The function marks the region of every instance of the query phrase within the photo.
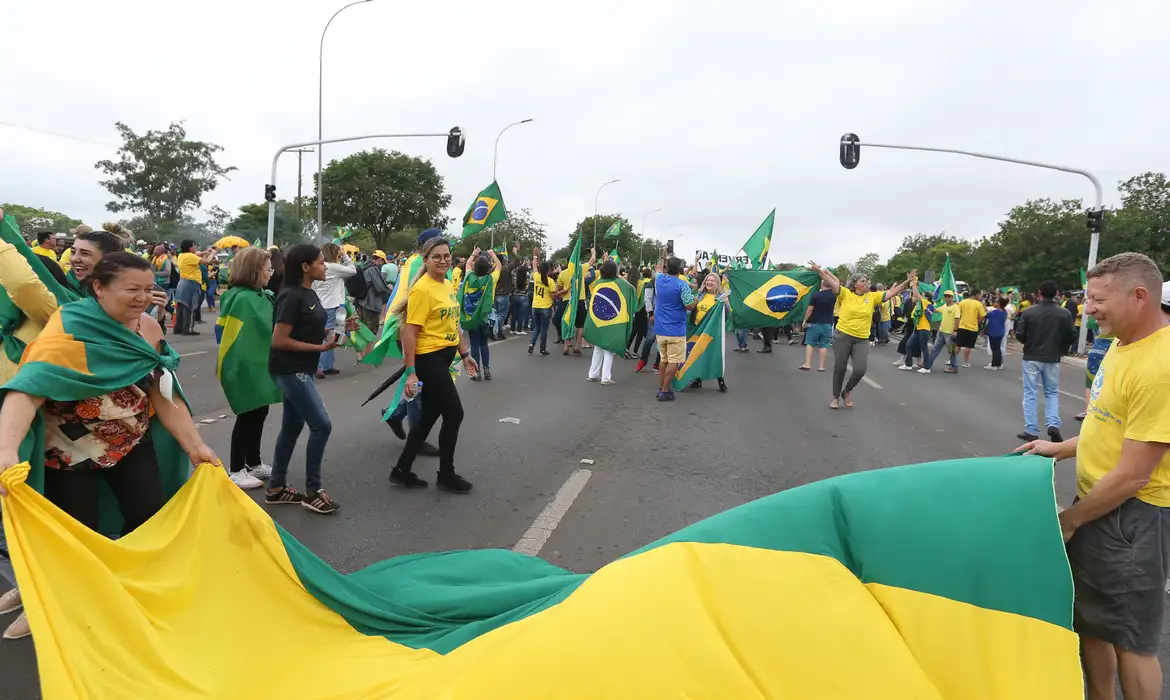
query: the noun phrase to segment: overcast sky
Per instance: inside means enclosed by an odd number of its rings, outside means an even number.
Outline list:
[[[377,0],[349,8],[335,19],[325,41],[324,136],[465,129],[468,150],[456,161],[446,157],[441,139],[327,146],[327,160],[375,145],[433,159],[454,200],[449,214],[457,218],[491,177],[493,142],[502,126],[527,117],[536,121],[511,129],[500,142],[498,178],[509,209],[529,207],[557,247],[592,209],[598,184],[621,177],[601,193],[601,212],[621,212],[640,229],[645,212],[661,207],[647,222],[650,236],[675,239],[679,251],[739,247],[773,206],[778,209],[771,256],[774,261],[848,263],[871,251],[888,257],[907,233],[945,231],[971,238],[987,236],[1010,207],[1029,198],[1092,197],[1089,183],[1079,176],[945,155],[863,149],[861,167],[847,172],[837,162],[837,139],[848,130],[875,142],[964,148],[1081,167],[1100,175],[1108,202],[1116,202],[1116,181],[1147,170],[1166,170],[1170,155],[1167,138],[1170,4],[1163,0],[959,2],[940,0],[722,2],[493,0],[414,3]],[[0,4],[0,120],[113,144],[117,119],[140,132],[183,119],[191,137],[223,145],[222,162],[240,168],[202,203],[229,209],[261,200],[273,153],[280,145],[316,138],[318,40],[327,19],[345,0],[206,0],[180,3],[138,0],[12,0]],[[93,162],[114,155],[111,148],[0,126],[0,199],[64,212],[93,224],[111,219]],[[295,194],[296,156],[285,156],[280,163],[279,196]],[[316,168],[315,156],[305,156],[306,174]]]

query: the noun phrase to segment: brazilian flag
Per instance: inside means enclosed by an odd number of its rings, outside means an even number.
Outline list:
[[[495,278],[491,272],[487,276],[479,277],[473,272],[467,272],[464,277],[458,291],[458,299],[460,310],[460,326],[466,330],[474,330],[480,328],[486,323],[492,309],[494,297]]]
[[[673,389],[681,390],[694,380],[708,380],[723,377],[725,361],[724,333],[726,306],[725,302],[719,301],[707,313],[702,322],[688,339],[686,359],[679,368],[673,381]]]
[[[232,411],[238,415],[260,407],[281,402],[282,396],[268,372],[268,360],[272,337],[274,303],[272,291],[237,286],[229,289],[221,299],[219,315],[216,324],[218,347],[216,373]]]
[[[573,337],[575,330],[576,315],[581,294],[583,272],[580,258],[581,252],[581,242],[582,236],[578,234],[575,246],[569,260],[569,267],[572,271],[572,278],[564,312],[562,318],[562,337],[567,338]]]
[[[584,330],[584,338],[594,345],[619,354],[625,351],[629,339],[636,307],[635,300],[637,290],[625,280],[618,277],[611,279],[601,279],[594,283]]]
[[[507,215],[502,196],[497,183],[493,182],[481,192],[469,207],[463,218],[463,237],[476,233],[493,224],[506,219]]]
[[[820,276],[811,270],[799,269],[784,272],[765,270],[732,269],[727,273],[730,285],[732,326],[737,329],[785,326],[801,320],[806,310],[811,292],[818,288]]]

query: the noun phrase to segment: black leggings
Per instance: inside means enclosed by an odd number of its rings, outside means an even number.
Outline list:
[[[265,421],[269,411],[269,406],[265,405],[247,412],[237,415],[231,437],[229,469],[234,473],[248,467],[254,467],[261,464],[261,445]]]
[[[128,534],[144,523],[162,508],[165,501],[157,459],[149,432],[136,445],[112,467],[99,469],[83,468],[68,470],[49,468],[44,470],[45,497],[68,514],[94,531],[99,531],[99,481],[104,479],[117,499],[124,521],[122,535]]]
[[[423,384],[420,396],[414,400],[421,401],[421,419],[416,423],[412,421],[406,441],[396,467],[401,472],[410,472],[415,458],[422,444],[427,438],[434,424],[441,415],[443,419],[438,438],[440,475],[454,474],[454,456],[459,430],[464,414],[459,395],[449,371],[450,366],[455,357],[456,347],[450,347],[415,356],[415,370],[418,378]]]
[[[627,347],[628,352],[638,352],[641,343],[645,338],[648,327],[648,316],[645,309],[641,309],[636,312],[633,324],[630,340]]]

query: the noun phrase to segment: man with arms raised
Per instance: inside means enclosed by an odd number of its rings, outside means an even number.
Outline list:
[[[1060,459],[1077,458],[1078,498],[1059,516],[1075,584],[1074,628],[1080,636],[1088,699],[1113,700],[1116,675],[1126,700],[1157,700],[1162,686],[1162,672],[1156,655],[1161,637],[1164,606],[1164,584],[1170,571],[1170,367],[1170,331],[1160,305],[1163,284],[1160,271],[1150,258],[1138,253],[1123,253],[1102,261],[1088,273],[1086,308],[1103,332],[1117,338],[1094,377],[1087,417],[1078,437],[1058,443],[1034,440],[1020,449]]]

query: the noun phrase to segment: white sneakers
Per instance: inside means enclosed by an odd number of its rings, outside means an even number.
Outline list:
[[[611,380],[604,380],[604,379],[600,381],[600,384],[604,386],[615,385],[616,383],[615,381]]]
[[[897,363],[898,367],[899,370],[906,371],[913,371],[914,368],[901,363]]]
[[[246,468],[251,475],[262,480],[266,480],[271,476],[272,470],[271,466],[261,463],[261,464],[251,467]]]
[[[264,485],[263,479],[268,479],[271,475],[271,467],[265,464],[261,464],[254,467],[249,467],[236,472],[230,473],[230,480],[242,489],[247,490],[259,488]]]
[[[917,370],[917,372],[921,374],[931,374],[931,370],[924,367]]]

